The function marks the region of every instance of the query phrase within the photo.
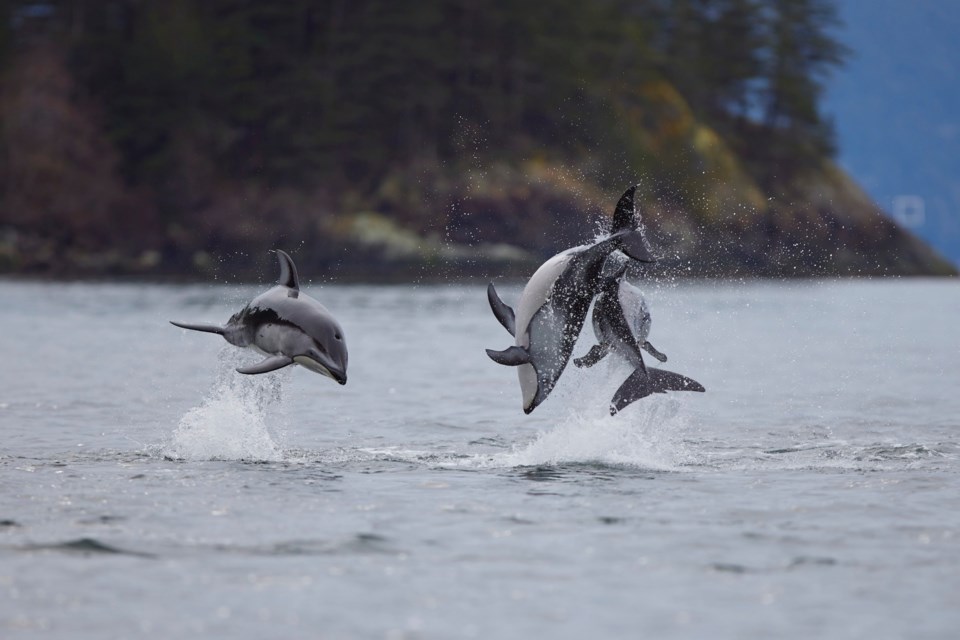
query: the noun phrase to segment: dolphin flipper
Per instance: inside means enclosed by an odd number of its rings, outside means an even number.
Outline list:
[[[269,357],[258,363],[250,366],[237,368],[237,372],[250,375],[266,373],[288,366],[295,362],[287,356],[279,355]]]
[[[594,366],[608,354],[610,350],[610,344],[597,344],[592,347],[587,354],[574,360],[574,364],[579,368],[586,368]]]
[[[706,389],[699,383],[689,378],[673,372],[649,367],[646,373],[641,369],[636,369],[619,388],[611,401],[610,410],[612,416],[633,402],[654,393],[664,393],[668,391],[695,391],[702,392]]]
[[[502,351],[486,350],[487,355],[495,362],[507,366],[518,366],[524,364],[528,364],[531,360],[529,352],[525,349],[519,346],[514,346]]]
[[[496,318],[501,324],[510,334],[515,336],[516,331],[515,326],[515,315],[514,310],[503,302],[499,297],[492,282],[488,284],[487,292],[488,300],[491,308]]]
[[[170,321],[171,324],[180,328],[196,331],[214,333],[220,335],[224,335],[226,329],[220,325],[201,323],[182,323],[174,321]]]
[[[643,342],[642,348],[655,358],[662,363],[667,361],[667,356],[661,352],[659,352],[649,341]]]

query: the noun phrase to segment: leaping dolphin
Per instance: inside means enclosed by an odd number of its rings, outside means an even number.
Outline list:
[[[249,304],[230,318],[224,326],[212,324],[190,324],[171,321],[177,327],[222,335],[229,343],[242,348],[250,347],[266,355],[265,360],[253,365],[236,369],[241,374],[258,374],[270,372],[296,363],[310,370],[329,377],[342,385],[346,383],[348,355],[343,331],[339,324],[326,308],[316,300],[300,291],[296,266],[290,256],[282,250],[276,250],[280,268],[280,276],[276,286],[252,300]]]
[[[647,339],[652,322],[648,308],[640,291],[626,280],[627,263],[625,259],[614,274],[606,279],[596,300],[592,317],[593,328],[599,343],[591,348],[586,355],[573,361],[577,367],[591,367],[612,351],[624,358],[635,370],[618,389],[611,402],[610,413],[614,415],[634,401],[654,393],[664,393],[669,390],[680,391],[706,391],[701,384],[687,377],[668,371],[646,366],[641,353],[641,348],[661,362],[666,362],[667,357],[652,346]]]
[[[626,191],[618,202],[614,213],[611,234],[607,238],[592,244],[569,249],[547,260],[532,276],[522,292],[516,312],[500,299],[492,282],[488,287],[488,299],[495,317],[515,338],[515,345],[502,351],[485,350],[489,357],[499,364],[518,367],[518,376],[523,398],[523,411],[528,414],[543,402],[555,386],[567,364],[588,312],[591,301],[601,285],[600,276],[604,261],[610,253],[620,250],[634,260],[654,263],[655,259],[646,240],[634,200],[637,186],[633,186]]]

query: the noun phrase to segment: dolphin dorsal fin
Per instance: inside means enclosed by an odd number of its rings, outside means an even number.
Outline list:
[[[292,290],[291,297],[297,297],[299,290],[299,281],[296,267],[291,257],[282,250],[278,249],[274,251],[277,255],[280,267],[280,275],[278,281],[279,285],[287,287]]]
[[[611,232],[615,234],[624,231],[635,229],[640,221],[640,215],[636,212],[635,201],[635,193],[638,185],[634,185],[627,189],[618,202],[613,217],[613,223]]]

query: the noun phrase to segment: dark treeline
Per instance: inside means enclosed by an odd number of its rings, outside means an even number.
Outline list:
[[[666,192],[683,192],[686,178],[662,154],[671,153],[626,131],[620,121],[632,109],[647,130],[661,125],[649,120],[650,87],[668,87],[682,96],[682,106],[719,136],[762,190],[777,190],[833,153],[833,130],[818,108],[824,75],[844,58],[845,50],[830,34],[837,17],[828,0],[557,0],[534,2],[455,0],[392,1],[388,0],[105,0],[9,1],[0,3],[2,192],[0,227],[92,248],[124,242],[170,255],[202,248],[253,249],[277,240],[270,225],[302,219],[351,210],[374,209],[417,231],[449,225],[449,211],[414,211],[424,200],[380,196],[391,175],[417,167],[457,168],[545,155],[578,162],[590,157],[601,185],[620,188],[625,177],[651,173]],[[248,226],[247,236],[224,229]],[[435,208],[457,209],[445,200]]]
[[[506,1],[430,0],[413,3],[373,0],[251,2],[240,0],[66,0],[56,3],[13,3],[7,44],[26,44],[44,34],[64,48],[80,90],[104,107],[107,135],[121,150],[128,180],[151,183],[167,172],[177,137],[194,138],[225,172],[236,177],[286,181],[315,180],[317,174],[341,174],[351,181],[374,176],[388,162],[429,153],[442,158],[459,152],[456,141],[466,124],[482,128],[492,149],[533,141],[541,144],[574,146],[596,140],[604,121],[595,116],[618,91],[659,74],[674,83],[697,113],[730,133],[754,127],[770,138],[804,139],[820,151],[830,150],[831,133],[817,109],[821,75],[840,59],[842,47],[828,36],[835,14],[825,0],[603,0],[587,3],[574,0],[522,3]]]

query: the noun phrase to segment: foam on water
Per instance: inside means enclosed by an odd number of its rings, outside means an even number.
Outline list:
[[[558,392],[550,401],[574,408],[550,429],[541,430],[531,442],[513,447],[510,451],[480,457],[479,465],[489,467],[507,467],[583,463],[595,463],[635,467],[653,470],[679,470],[690,461],[691,453],[687,450],[682,437],[686,424],[680,394],[656,395],[637,401],[614,416],[609,416],[609,402],[614,392],[631,371],[624,364],[613,361],[601,364],[582,372],[572,368],[567,373],[577,377],[576,384]]]
[[[677,471],[688,460],[689,455],[677,434],[683,422],[679,412],[680,404],[677,399],[656,397],[638,403],[615,416],[575,411],[561,421],[552,429],[539,432],[532,442],[515,447],[511,451],[487,456],[483,466],[500,467],[532,466],[577,463],[595,463],[635,467],[652,470]]]
[[[194,460],[232,460],[277,461],[284,459],[283,449],[276,439],[281,429],[279,424],[270,424],[281,421],[277,414],[281,404],[283,386],[290,374],[285,370],[268,375],[249,376],[237,373],[234,369],[241,363],[247,364],[250,356],[232,347],[224,347],[219,354],[217,380],[201,404],[187,412],[180,420],[163,452],[171,457]]]

